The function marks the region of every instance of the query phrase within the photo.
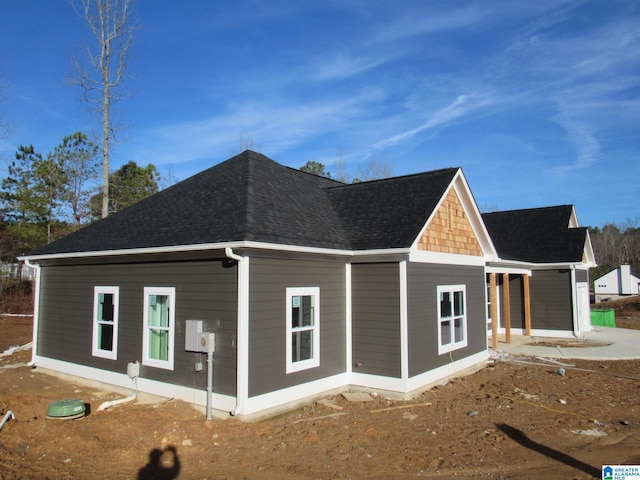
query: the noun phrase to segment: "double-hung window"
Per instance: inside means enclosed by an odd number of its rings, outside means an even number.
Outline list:
[[[117,359],[118,317],[119,295],[119,287],[111,286],[94,286],[93,326],[92,355],[109,359]]]
[[[172,370],[174,365],[174,343],[175,321],[175,287],[144,287],[143,336],[143,365]]]
[[[446,353],[467,346],[467,324],[466,301],[466,285],[453,285],[449,286],[437,286],[438,302],[438,350],[439,354]]]
[[[286,372],[289,373],[319,366],[320,362],[320,332],[319,328],[320,318],[320,292],[318,287],[309,287],[305,288],[286,288],[286,295]]]

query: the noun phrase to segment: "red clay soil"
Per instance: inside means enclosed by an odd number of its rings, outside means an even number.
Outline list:
[[[28,349],[0,359],[0,420],[11,410],[16,417],[7,421],[0,432],[0,479],[308,479],[387,478],[586,479],[600,478],[602,464],[640,464],[640,361],[572,362],[563,377],[555,372],[557,365],[530,359],[534,364],[498,359],[477,373],[429,390],[412,401],[393,401],[374,395],[369,402],[348,401],[340,394],[283,415],[256,423],[243,423],[233,419],[206,421],[202,412],[181,401],[170,400],[153,404],[127,403],[98,412],[97,406],[120,395],[81,383],[62,380],[26,366],[31,353]],[[25,345],[31,338],[31,319],[23,317],[0,317],[0,353],[13,344]],[[79,399],[89,406],[89,414],[78,420],[46,419],[48,403],[63,399]]]

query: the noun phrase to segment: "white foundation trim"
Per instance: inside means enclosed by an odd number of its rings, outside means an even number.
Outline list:
[[[337,389],[344,389],[348,384],[348,375],[345,373],[340,374],[295,386],[285,388],[275,391],[252,397],[247,400],[244,407],[243,415],[248,415],[279,407],[290,409],[291,404]]]
[[[575,338],[573,331],[567,330],[555,330],[535,329],[531,329],[531,337],[543,337],[566,338]],[[518,335],[525,335],[525,330],[520,328],[511,328],[511,333]],[[505,334],[505,328],[499,328],[498,331],[499,334]]]
[[[485,349],[473,355],[463,358],[428,371],[422,374],[410,378],[407,385],[407,392],[425,388],[431,385],[442,381],[473,367],[479,366],[484,366],[489,357],[488,350]]]
[[[53,374],[60,373],[71,375],[89,380],[107,384],[134,391],[136,386],[125,373],[119,373],[71,363],[40,356],[36,356],[36,365],[40,368],[51,370]],[[195,405],[206,406],[206,391],[144,378],[138,377],[137,382],[138,391],[168,398],[176,398]],[[235,407],[235,397],[213,393],[213,409],[227,413]]]

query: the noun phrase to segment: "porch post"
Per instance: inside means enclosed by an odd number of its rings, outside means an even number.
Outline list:
[[[503,312],[504,310],[505,332],[505,340],[507,344],[511,344],[511,330],[510,332],[511,324],[510,299],[509,273],[503,273],[503,294],[504,304]]]
[[[489,273],[490,285],[490,313],[492,322],[491,326],[492,330],[492,346],[495,350],[498,346],[498,326],[499,320],[497,317],[497,290],[496,273]]]
[[[523,276],[524,298],[524,305],[525,327],[525,336],[531,336],[531,313],[530,290],[530,282],[529,275],[525,274]]]

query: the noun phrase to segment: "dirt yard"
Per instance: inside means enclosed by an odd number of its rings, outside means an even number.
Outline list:
[[[0,432],[0,480],[19,479],[331,479],[388,478],[599,479],[602,464],[640,464],[640,361],[596,362],[577,361],[564,366],[565,376],[555,373],[559,365],[537,359],[496,359],[480,372],[433,389],[409,402],[391,401],[378,396],[366,402],[349,401],[342,396],[334,396],[276,418],[249,424],[230,419],[206,421],[203,414],[182,401],[166,401],[153,404],[129,403],[98,412],[97,408],[103,401],[121,398],[112,392],[62,380],[26,366],[32,352],[26,349],[0,359],[0,421],[10,410],[16,418],[7,420]],[[31,340],[31,317],[0,317],[0,352],[15,344],[24,345]],[[63,399],[79,399],[89,406],[89,414],[77,420],[47,420],[45,413],[50,402]],[[636,327],[640,322],[636,315],[630,322]]]

